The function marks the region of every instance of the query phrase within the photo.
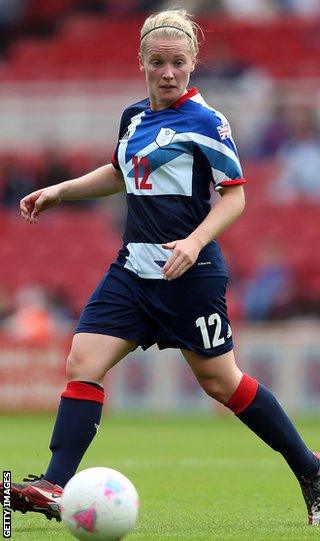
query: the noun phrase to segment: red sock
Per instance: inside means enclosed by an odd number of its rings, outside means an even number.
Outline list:
[[[82,400],[89,400],[103,404],[104,402],[104,392],[103,388],[99,388],[95,385],[86,382],[78,381],[69,381],[65,390],[61,395],[61,397],[66,398],[70,398]]]
[[[227,407],[233,411],[237,415],[245,410],[250,404],[254,398],[257,392],[258,388],[258,381],[251,377],[246,374],[243,374],[237,389],[225,405]]]

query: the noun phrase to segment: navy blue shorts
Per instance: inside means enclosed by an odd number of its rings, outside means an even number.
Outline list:
[[[227,278],[223,276],[191,278],[182,277],[171,281],[140,278],[131,271],[112,264],[109,272],[105,275],[85,306],[75,332],[83,332],[109,335],[134,341],[144,349],[156,343],[161,350],[168,347],[190,350],[207,357],[217,356],[230,351],[233,347],[231,330],[228,318],[225,298]]]

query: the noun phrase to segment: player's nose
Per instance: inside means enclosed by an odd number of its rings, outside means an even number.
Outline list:
[[[166,65],[164,68],[163,74],[163,78],[169,80],[173,79],[174,77],[172,67],[170,65]]]

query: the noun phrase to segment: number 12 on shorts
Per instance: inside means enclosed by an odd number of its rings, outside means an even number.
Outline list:
[[[221,336],[221,318],[218,313],[214,313],[209,316],[207,322],[206,321],[205,317],[201,316],[195,322],[196,326],[200,328],[204,346],[205,349],[208,349],[216,347],[225,343],[225,338]],[[214,332],[212,341],[210,340],[209,331],[209,327],[214,326]]]

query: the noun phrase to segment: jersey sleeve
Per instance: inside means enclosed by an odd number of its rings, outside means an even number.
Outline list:
[[[120,171],[120,166],[118,160],[118,155],[119,141],[122,139],[125,134],[127,130],[128,124],[130,120],[130,116],[128,110],[126,109],[123,113],[121,119],[119,129],[118,137],[118,141],[115,149],[111,157],[111,162],[114,167],[118,170]]]
[[[126,137],[126,134],[129,135],[129,129],[132,118],[136,115],[144,111],[147,106],[148,106],[149,102],[148,97],[142,100],[131,105],[125,109],[122,115],[119,128],[118,141],[114,153],[112,154],[111,161],[114,167],[120,171],[121,169],[119,163],[118,156],[119,142]]]
[[[242,168],[240,162],[237,149],[233,139],[230,125],[226,118],[220,113],[209,111],[202,116],[197,143],[203,153],[206,157],[211,167],[212,177],[214,188],[217,191],[224,187],[243,184],[247,181],[243,176]]]

